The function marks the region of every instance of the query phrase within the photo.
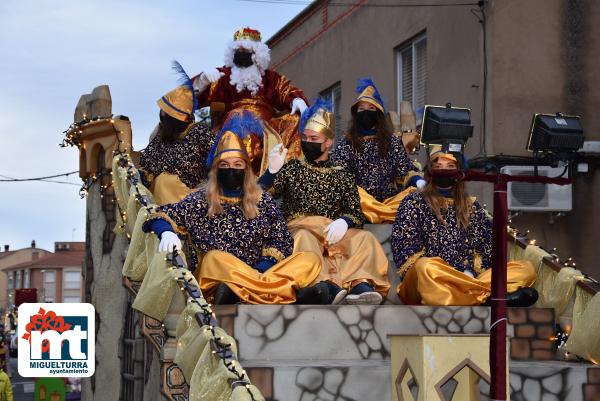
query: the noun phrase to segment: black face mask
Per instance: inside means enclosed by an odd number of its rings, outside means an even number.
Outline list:
[[[235,65],[241,68],[244,68],[249,67],[254,64],[253,63],[252,57],[253,53],[241,51],[235,51],[233,61]]]
[[[448,177],[440,176],[432,176],[432,180],[433,184],[439,188],[448,188],[452,187],[457,183],[456,179]]]
[[[302,150],[305,157],[309,162],[313,162],[320,157],[324,153],[321,149],[322,143],[310,142],[302,140],[301,145]]]
[[[245,177],[245,169],[225,168],[221,168],[219,167],[217,171],[217,180],[220,186],[225,190],[234,190],[241,189],[243,185]]]
[[[363,110],[356,113],[356,122],[359,128],[366,129],[371,129],[376,125],[377,121],[377,111],[371,110]]]
[[[175,141],[180,134],[186,129],[189,123],[182,121],[176,119],[164,113],[160,113],[160,117],[159,132],[162,141],[167,143]]]

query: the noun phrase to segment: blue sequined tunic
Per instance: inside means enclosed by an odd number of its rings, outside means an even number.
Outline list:
[[[181,234],[188,234],[195,247],[204,253],[214,250],[219,250],[232,254],[250,266],[254,266],[261,257],[270,257],[279,262],[293,253],[293,240],[286,222],[276,204],[268,193],[264,192],[258,203],[259,215],[253,219],[248,219],[244,216],[240,198],[221,198],[224,213],[210,217],[208,215],[208,205],[205,190],[192,193],[176,204],[170,204],[159,207],[150,216],[144,225],[144,231],[148,231],[153,221],[157,219],[163,219],[170,223],[173,229]]]
[[[460,272],[466,270],[477,273],[481,270],[491,267],[492,233],[492,222],[490,217],[477,201],[471,198],[469,225],[466,230],[459,228],[452,200],[448,200],[448,208],[443,208],[441,212],[446,224],[440,221],[420,193],[411,193],[403,200],[398,210],[393,227],[391,240],[394,262],[403,277],[419,256],[432,257],[440,257]],[[477,266],[475,259],[476,253],[481,259],[481,266]]]
[[[278,172],[271,191],[275,197],[282,197],[282,207],[283,213],[288,220],[306,216],[322,216],[334,220],[343,217],[353,228],[361,228],[365,221],[360,205],[360,199],[352,174],[333,164],[329,161],[311,164],[293,158],[285,164],[282,169]]]
[[[208,170],[205,164],[214,136],[209,128],[201,124],[194,124],[176,140],[170,143],[165,143],[158,134],[153,138],[145,149],[141,152],[140,169],[145,175],[145,184],[149,185],[152,179],[164,172],[176,175],[186,185],[190,188],[194,188],[203,181],[207,179]]]
[[[379,154],[378,144],[375,135],[360,137],[363,146],[360,151],[354,148],[351,141],[347,138],[342,139],[336,147],[331,156],[333,162],[343,167],[355,175],[355,184],[361,187],[380,202],[399,193],[402,189],[402,182],[409,172],[418,170],[409,158],[400,137],[391,136],[391,145],[389,153],[383,159]]]

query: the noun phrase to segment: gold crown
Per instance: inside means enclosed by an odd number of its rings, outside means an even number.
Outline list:
[[[331,139],[334,137],[335,125],[335,121],[333,113],[332,113],[320,108],[309,118],[303,130],[311,130],[319,133],[323,133],[327,137]]]
[[[366,102],[371,104],[383,113],[385,113],[383,106],[375,97],[375,87],[369,86],[363,90],[357,98],[353,105],[357,105],[360,101]]]
[[[179,86],[161,97],[157,102],[160,109],[170,116],[178,120],[186,122],[192,120],[193,107],[194,105],[193,94],[189,87],[185,86]]]
[[[257,30],[252,29],[248,27],[240,29],[234,33],[234,41],[247,40],[258,42],[262,41],[261,40],[261,33]]]

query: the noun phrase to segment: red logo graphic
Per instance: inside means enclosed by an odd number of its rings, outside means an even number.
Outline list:
[[[26,326],[26,333],[21,337],[26,340],[28,340],[31,344],[31,331],[38,331],[43,332],[51,330],[61,333],[71,329],[71,324],[65,323],[64,317],[56,315],[52,310],[47,312],[41,307],[36,315],[31,316],[30,321]],[[44,340],[42,344],[42,352],[48,352],[50,343],[46,340]]]

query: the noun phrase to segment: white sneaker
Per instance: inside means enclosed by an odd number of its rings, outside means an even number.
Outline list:
[[[339,304],[346,298],[347,294],[347,290],[343,289],[336,294],[336,295],[331,303],[331,305],[335,305]]]
[[[345,301],[347,304],[354,305],[379,305],[383,301],[383,297],[377,292],[366,292],[359,294],[350,294],[346,296]]]

